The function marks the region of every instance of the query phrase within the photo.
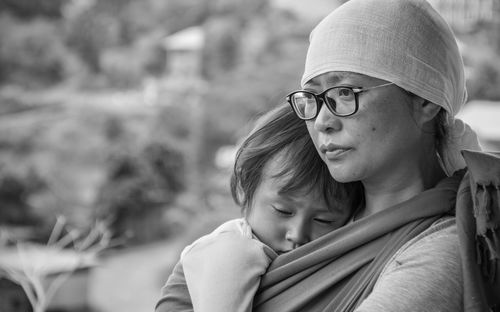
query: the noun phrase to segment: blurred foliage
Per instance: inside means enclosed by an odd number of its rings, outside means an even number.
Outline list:
[[[7,16],[0,16],[0,40],[2,44],[0,47],[0,82],[8,82],[13,84],[26,85],[32,87],[39,85],[45,86],[59,82],[62,80],[64,73],[64,59],[67,52],[61,37],[58,33],[57,24],[41,19],[26,22],[22,22]]]
[[[249,129],[252,119],[281,101],[287,92],[298,87],[312,22],[291,10],[275,7],[270,0],[97,0],[75,1],[51,0],[2,0],[0,4],[0,166],[10,171],[0,170],[0,194],[12,203],[8,214],[0,215],[0,220],[30,220],[49,225],[54,215],[65,214],[72,224],[91,225],[94,219],[104,217],[114,220],[112,227],[118,235],[132,228],[139,243],[169,234],[171,224],[193,221],[194,214],[221,205],[232,205],[227,192],[227,172],[215,167],[214,158],[220,147],[235,144]],[[490,23],[474,29],[471,34],[460,34],[467,46],[464,55],[470,74],[467,82],[470,99],[500,100],[498,56],[500,51],[498,24]],[[165,49],[164,41],[167,36],[191,26],[200,26],[205,36],[200,74],[190,80],[172,81],[167,65],[174,55]],[[191,193],[190,171],[198,170],[203,200],[200,204]],[[40,185],[36,189],[28,177],[30,170]]]
[[[67,26],[66,33],[66,41],[68,45],[85,63],[90,71],[96,72],[100,72],[100,55],[105,48],[117,45],[119,38],[118,22],[110,16],[99,12],[95,12],[88,10],[81,13],[71,18]]]
[[[163,211],[164,208],[173,203],[177,194],[184,189],[184,178],[182,174],[184,172],[182,154],[166,144],[158,142],[153,142],[148,144],[136,155],[128,153],[114,156],[109,162],[107,177],[100,189],[98,200],[100,208],[97,212],[97,219],[111,218],[112,231],[119,236],[129,233],[133,235],[132,240],[136,242],[143,242],[155,237],[161,237],[167,232],[157,214],[148,213],[149,210]],[[154,217],[147,220],[147,228],[136,227],[137,224],[144,225],[140,220],[152,215]]]
[[[24,19],[36,18],[41,16],[53,18],[61,18],[61,11],[63,4],[67,1],[63,0],[2,0],[0,3],[0,12],[7,11],[16,16],[18,16]]]
[[[5,168],[0,168],[0,201],[2,204],[2,209],[0,209],[0,225],[4,225],[8,224],[15,225],[36,225],[38,221],[28,201],[30,195],[43,190],[46,185],[41,178],[35,171],[31,170],[24,174],[13,172]]]
[[[478,60],[468,80],[468,91],[469,99],[475,99],[496,101],[500,101],[500,62],[495,58],[483,58]]]
[[[485,100],[500,101],[500,64],[499,60],[500,56],[500,21],[478,24],[472,32],[463,37],[463,39],[466,45],[463,49],[464,64],[469,68],[469,73],[467,83],[468,92],[470,100]]]

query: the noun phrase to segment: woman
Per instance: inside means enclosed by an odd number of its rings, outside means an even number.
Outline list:
[[[360,182],[363,187],[364,202],[356,211],[352,222],[341,229],[276,259],[262,280],[261,289],[255,301],[257,311],[480,311],[493,310],[500,292],[494,268],[498,268],[500,215],[498,207],[500,178],[499,159],[492,156],[466,152],[470,173],[460,170],[466,166],[460,149],[480,150],[476,135],[468,126],[454,117],[466,101],[466,94],[463,64],[454,36],[445,21],[425,0],[350,0],[326,17],[312,32],[300,90],[292,92],[287,98],[299,118],[305,121],[317,151],[328,167],[331,175],[340,182]],[[453,215],[456,206],[458,229]],[[487,282],[479,269],[492,280]],[[489,168],[481,167],[487,161]]]

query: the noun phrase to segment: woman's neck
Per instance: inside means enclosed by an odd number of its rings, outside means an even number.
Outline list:
[[[362,181],[365,194],[365,208],[355,217],[358,219],[380,211],[405,201],[436,185],[441,180],[447,176],[440,165],[437,155],[434,157],[428,157],[423,161],[417,162],[424,165],[412,166],[408,164],[401,171],[394,170],[392,175],[386,175],[382,178]],[[435,155],[433,152],[431,155]]]

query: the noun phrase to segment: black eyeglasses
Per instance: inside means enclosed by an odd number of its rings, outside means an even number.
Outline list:
[[[325,103],[329,110],[335,115],[341,117],[351,116],[358,111],[358,94],[370,90],[391,85],[395,83],[388,83],[366,88],[360,88],[345,86],[337,86],[327,89],[320,94],[316,94],[309,91],[301,90],[295,91],[287,95],[286,99],[293,109],[298,117],[303,120],[310,120],[316,118],[320,111],[323,103]]]

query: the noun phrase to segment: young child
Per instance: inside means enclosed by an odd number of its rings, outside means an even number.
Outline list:
[[[242,209],[243,218],[228,221],[209,234],[200,238],[184,249],[178,262],[162,291],[162,296],[156,307],[156,312],[170,311],[225,312],[251,311],[254,296],[259,286],[260,278],[265,272],[270,262],[280,254],[285,253],[340,227],[349,219],[352,202],[348,196],[348,185],[341,185],[332,179],[325,164],[319,157],[310,139],[304,122],[299,120],[288,105],[281,105],[260,118],[252,132],[244,141],[238,151],[231,181],[231,190],[234,200]]]

